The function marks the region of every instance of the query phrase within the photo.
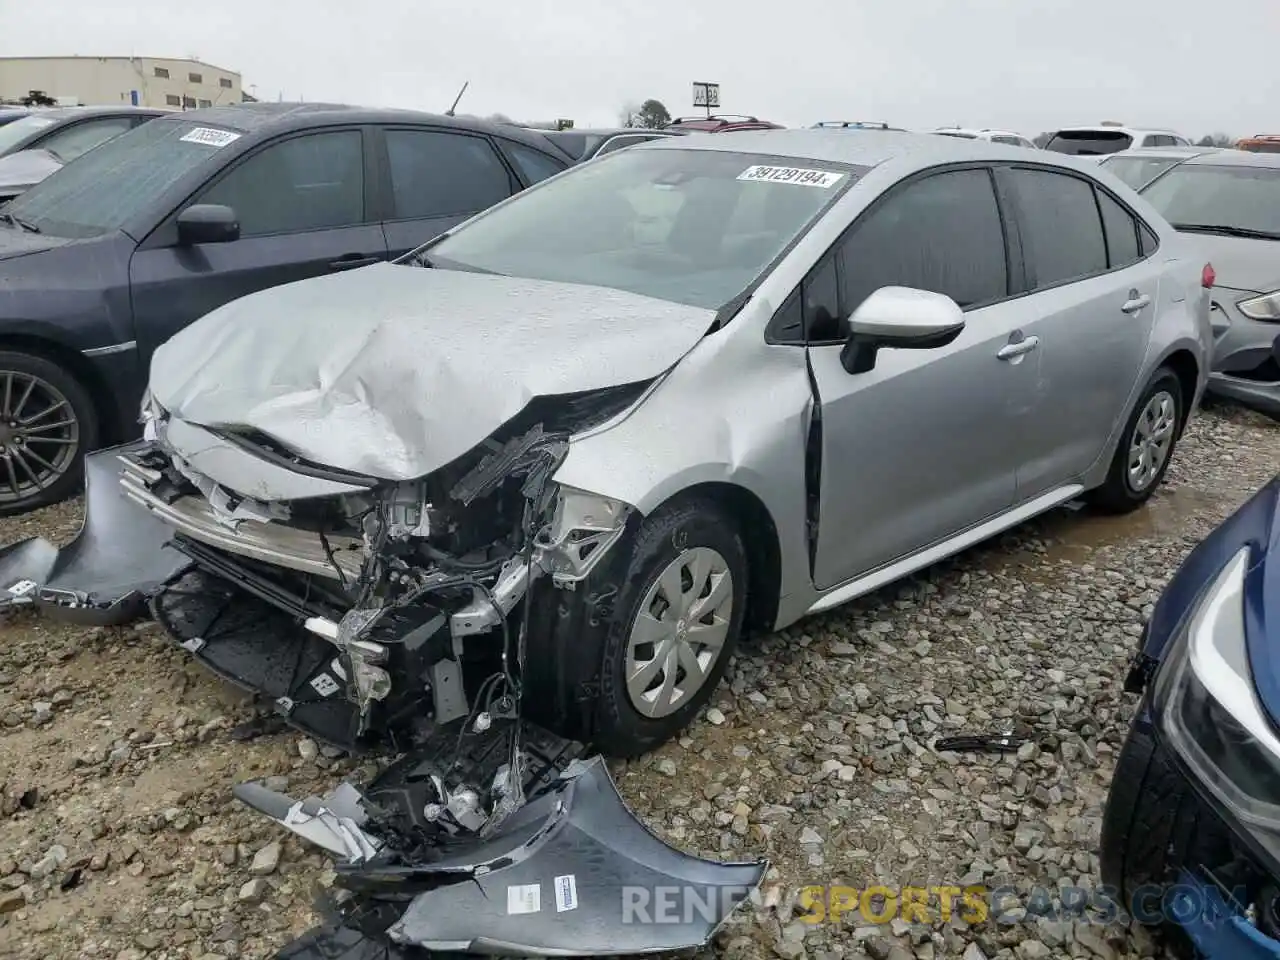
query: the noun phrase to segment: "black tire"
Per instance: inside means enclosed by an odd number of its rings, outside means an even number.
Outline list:
[[[15,515],[64,500],[74,495],[82,488],[84,455],[98,446],[99,425],[90,393],[77,378],[58,363],[41,355],[0,349],[0,405],[5,403],[4,386],[12,376],[14,382],[30,383],[33,377],[59,394],[69,409],[67,419],[73,419],[75,426],[64,431],[75,438],[74,454],[69,456],[64,470],[38,490],[33,489],[17,497],[0,499],[0,516]],[[8,493],[14,476],[24,492],[31,480],[9,456],[0,454],[0,486]],[[55,448],[28,442],[29,437],[23,440],[28,452],[35,450],[47,461],[62,468],[62,462],[45,455]],[[62,420],[46,419],[31,426],[41,426]],[[8,402],[16,405],[18,398],[11,395]],[[0,431],[8,425],[0,422]],[[28,464],[38,464],[28,458]],[[10,465],[16,473],[10,474]]]
[[[1176,451],[1176,447],[1186,416],[1182,387],[1178,378],[1169,368],[1160,368],[1155,373],[1135,405],[1133,411],[1122,432],[1104,483],[1088,493],[1087,498],[1091,505],[1105,512],[1119,514],[1130,512],[1142,506],[1160,485]],[[1173,398],[1175,425],[1167,455],[1153,479],[1142,490],[1135,490],[1130,480],[1128,468],[1129,453],[1139,421],[1152,398],[1161,391],[1165,391]]]
[[[748,564],[745,544],[733,518],[710,498],[692,497],[659,508],[613,548],[591,575],[572,592],[543,588],[528,647],[526,703],[532,717],[566,736],[586,740],[610,757],[631,758],[656,748],[688,725],[713,694],[733,654],[742,629],[747,600]],[[734,587],[725,640],[703,683],[678,710],[658,719],[644,716],[631,704],[625,677],[628,640],[642,601],[663,570],[688,549],[710,547],[723,557]]]
[[[1117,893],[1122,908],[1131,915],[1150,914],[1161,900],[1151,892],[1175,884],[1181,870],[1213,869],[1231,860],[1232,838],[1220,819],[1206,806],[1173,763],[1173,759],[1141,720],[1136,720],[1130,731],[1117,763],[1101,827],[1100,861],[1103,884]],[[1179,928],[1170,924],[1163,929],[1177,947],[1185,947],[1186,939]],[[1140,903],[1134,900],[1141,893]]]

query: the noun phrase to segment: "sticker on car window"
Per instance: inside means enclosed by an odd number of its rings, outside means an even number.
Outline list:
[[[813,169],[758,165],[747,168],[736,178],[740,181],[750,181],[804,185],[829,189],[837,184],[844,178],[845,174]]]
[[[196,127],[181,137],[180,141],[199,143],[218,148],[224,147],[233,142],[240,137],[239,133],[213,128]]]

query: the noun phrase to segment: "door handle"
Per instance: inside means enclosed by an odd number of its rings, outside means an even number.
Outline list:
[[[382,262],[382,258],[374,256],[365,256],[358,254],[349,254],[341,257],[329,263],[329,268],[335,270],[341,270],[352,269],[370,265],[377,263]]]
[[[1150,295],[1145,294],[1138,296],[1132,295],[1137,292],[1132,290],[1130,299],[1122,305],[1121,310],[1127,314],[1136,314],[1146,307],[1151,303],[1151,299]]]
[[[1011,360],[1022,356],[1038,348],[1039,342],[1038,336],[1028,336],[1021,340],[1007,344],[998,351],[996,355],[1000,360]]]

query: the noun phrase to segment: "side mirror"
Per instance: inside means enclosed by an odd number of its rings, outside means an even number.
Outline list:
[[[952,342],[964,329],[965,319],[961,308],[950,298],[941,294],[911,288],[890,286],[881,288],[870,295],[854,312],[849,320],[850,335],[841,353],[841,363],[848,373],[864,373],[874,368],[877,353],[880,348],[927,349],[944,346]]]
[[[191,246],[199,244],[227,242],[237,240],[240,234],[240,227],[237,215],[231,207],[218,204],[194,204],[181,212],[177,218],[178,241],[180,246]]]

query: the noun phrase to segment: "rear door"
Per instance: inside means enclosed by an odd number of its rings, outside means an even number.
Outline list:
[[[1026,334],[1038,337],[1040,358],[1036,428],[1023,435],[1017,494],[1022,501],[1079,478],[1101,455],[1116,423],[1126,409],[1145,358],[1157,308],[1161,267],[1157,258],[1144,255],[1139,219],[1118,199],[1083,175],[1043,168],[1011,167],[998,171],[1017,216],[1027,275]]]
[[[399,256],[452,228],[469,217],[514,194],[527,184],[559,170],[551,168],[538,176],[538,163],[550,164],[548,157],[523,145],[512,142],[512,163],[507,162],[493,140],[482,133],[452,128],[389,126],[380,129],[384,150],[381,162],[382,201],[385,212],[382,226],[391,257]],[[514,169],[516,162],[523,162],[531,171],[523,181]]]
[[[357,126],[303,132],[272,140],[224,168],[142,243],[131,261],[130,278],[139,349],[144,363],[159,343],[209,311],[243,295],[277,285],[386,260],[387,250],[381,226],[366,211],[371,210],[365,131]],[[237,241],[179,247],[175,220],[180,210],[195,203],[228,205],[238,213],[242,233]],[[281,318],[281,322],[300,321],[304,318]]]

